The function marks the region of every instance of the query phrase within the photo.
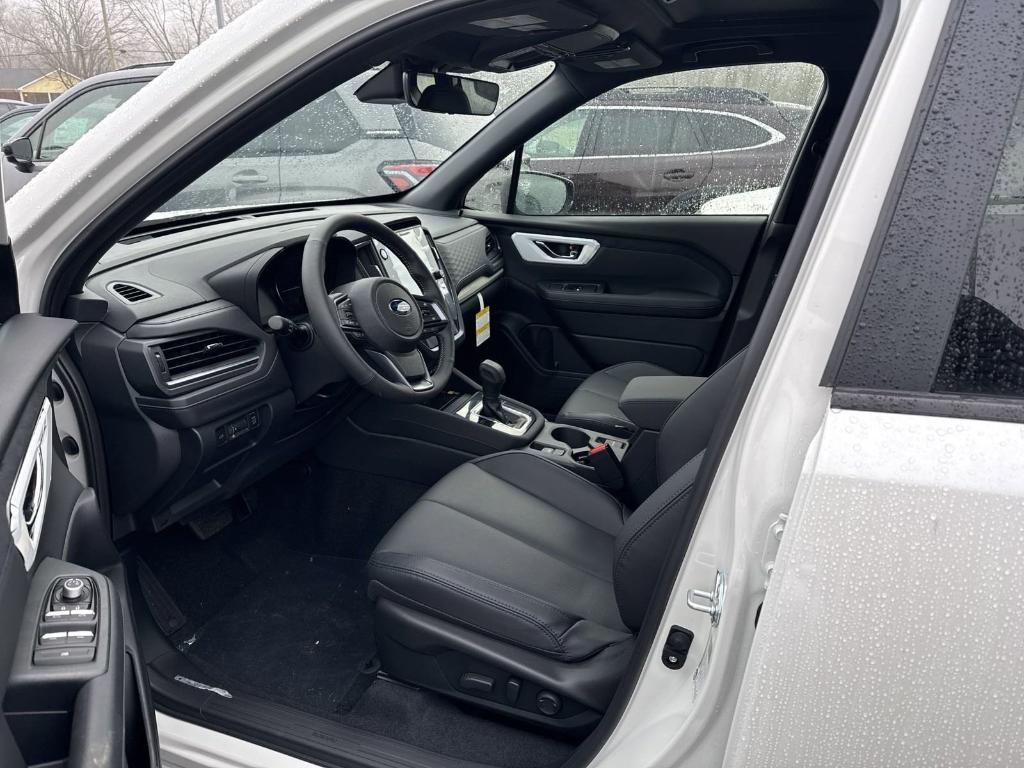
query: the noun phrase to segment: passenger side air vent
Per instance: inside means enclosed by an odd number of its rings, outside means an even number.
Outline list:
[[[154,292],[136,284],[124,282],[114,282],[109,285],[108,289],[118,296],[125,304],[132,304],[154,298],[158,295]]]
[[[206,331],[162,342],[150,348],[163,380],[172,386],[230,374],[237,374],[255,368],[259,361],[258,349],[260,342],[255,338],[224,331]]]

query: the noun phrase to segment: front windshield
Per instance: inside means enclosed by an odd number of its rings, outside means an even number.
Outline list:
[[[550,63],[511,73],[477,73],[471,76],[499,84],[498,106],[490,116],[454,115],[421,111],[406,104],[370,104],[357,100],[355,90],[385,65],[377,66],[343,83],[286,118],[231,155],[180,192],[149,218],[154,219],[190,212],[199,212],[254,205],[354,200],[405,191],[419,182],[498,114],[551,73],[554,67]]]

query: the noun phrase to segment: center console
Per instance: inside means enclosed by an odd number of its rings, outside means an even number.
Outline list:
[[[623,486],[622,464],[630,442],[620,437],[547,421],[539,410],[501,394],[506,377],[500,365],[485,359],[478,372],[479,384],[455,369],[446,391],[429,403],[397,403],[369,397],[348,415],[345,433],[321,446],[320,457],[331,465],[374,472],[384,463],[397,475],[424,484],[432,484],[444,474],[466,461],[493,453],[510,450],[527,450],[559,464],[596,483],[615,491]],[[348,449],[354,444],[361,446],[357,453]]]
[[[534,409],[503,397],[500,391],[505,382],[505,373],[499,363],[484,359],[479,368],[480,391],[468,393],[448,404],[443,411],[482,428],[494,430],[519,441],[513,447],[541,454],[546,458],[561,464],[597,483],[616,490],[623,486],[621,463],[630,444],[625,439],[571,426],[549,422]]]

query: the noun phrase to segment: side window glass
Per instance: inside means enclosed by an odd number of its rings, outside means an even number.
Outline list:
[[[661,75],[629,83],[597,97],[524,143],[518,189],[508,190],[511,174],[496,168],[481,180],[492,192],[484,196],[474,187],[465,198],[469,208],[513,201],[514,213],[541,215],[769,215],[822,92],[823,74],[810,64],[790,63],[737,66]],[[505,185],[504,194],[493,194],[499,177]],[[560,200],[564,204],[561,210],[551,207]]]
[[[48,119],[44,125],[35,148],[37,159],[45,161],[53,160],[98,124],[132,95],[144,86],[145,82],[136,82],[101,86],[81,94],[69,102]]]
[[[1024,98],[1017,104],[969,266],[933,388],[937,392],[1024,397],[1024,263],[1021,244],[1024,237]]]

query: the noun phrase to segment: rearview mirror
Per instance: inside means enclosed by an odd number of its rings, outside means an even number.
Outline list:
[[[568,211],[573,201],[574,187],[570,180],[553,174],[531,171],[523,169],[520,174],[514,202],[515,213],[530,215],[555,215]]]
[[[492,115],[497,105],[499,88],[498,83],[443,73],[407,72],[405,81],[407,102],[412,106],[424,111],[451,114],[486,116]]]
[[[33,167],[33,147],[30,139],[26,137],[22,137],[13,140],[2,147],[3,154],[15,163],[23,170],[27,170]]]
[[[363,103],[386,104],[396,104],[404,102],[423,111],[450,114],[488,116],[494,112],[498,102],[499,86],[494,82],[445,73],[425,72],[402,69],[398,63],[392,63],[385,67],[355,90],[356,98]]]

